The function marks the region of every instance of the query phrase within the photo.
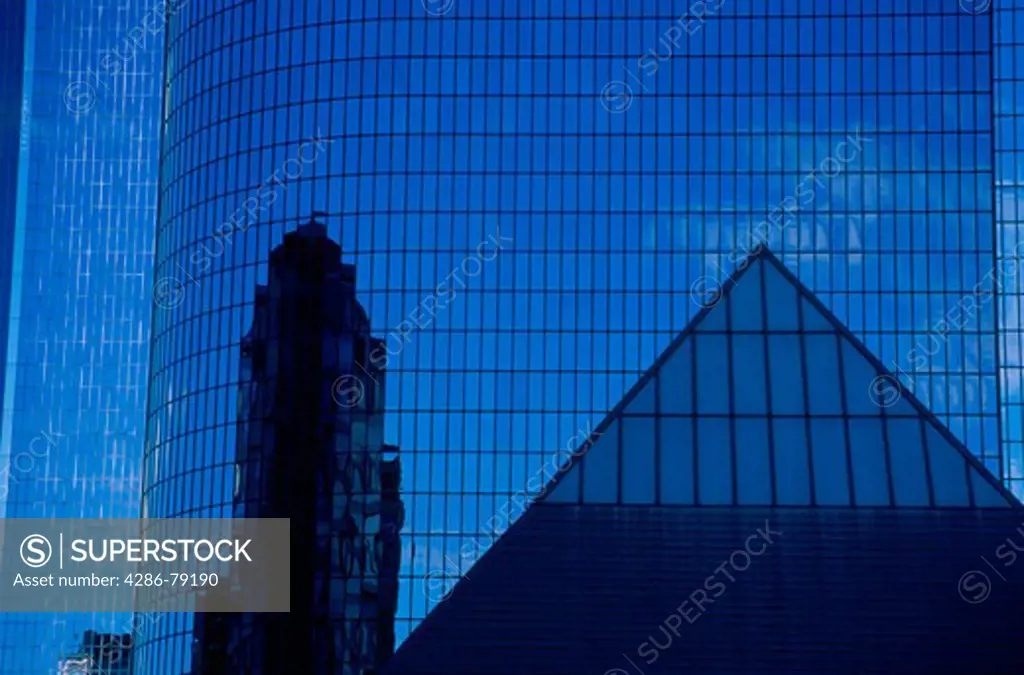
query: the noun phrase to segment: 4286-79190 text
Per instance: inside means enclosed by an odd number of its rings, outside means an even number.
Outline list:
[[[215,573],[188,574],[184,573],[172,573],[167,575],[134,573],[125,576],[124,583],[130,586],[153,587],[160,587],[164,585],[186,587],[216,586],[219,582],[219,576]]]

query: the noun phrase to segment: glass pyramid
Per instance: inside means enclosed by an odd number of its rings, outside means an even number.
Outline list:
[[[541,499],[546,503],[870,507],[1007,508],[1021,505],[899,382],[767,249],[761,248],[745,261],[709,307],[701,311],[576,453],[577,457],[549,485]]]

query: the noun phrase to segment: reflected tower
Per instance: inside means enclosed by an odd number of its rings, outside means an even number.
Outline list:
[[[292,542],[291,612],[287,614],[196,614],[194,628],[194,675],[300,673],[373,673],[394,649],[393,621],[397,600],[397,578],[403,509],[397,495],[400,472],[396,447],[383,444],[382,370],[368,364],[369,349],[377,343],[370,336],[366,313],[355,297],[355,266],[341,263],[341,250],[318,221],[312,220],[289,234],[271,255],[269,283],[257,286],[253,322],[241,345],[233,514],[237,518],[290,518]],[[246,583],[246,592],[258,592],[259,584]]]

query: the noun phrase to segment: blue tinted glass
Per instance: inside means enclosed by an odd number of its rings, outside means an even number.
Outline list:
[[[774,433],[774,471],[777,489],[777,502],[781,505],[805,505],[811,502],[810,470],[808,462],[809,453],[804,420],[777,418],[772,421]]]
[[[726,299],[713,306],[700,322],[695,327],[696,331],[703,333],[725,333],[728,329],[728,315],[729,311],[726,305],[729,301],[726,295]]]
[[[729,354],[727,350],[727,338],[723,335],[698,333],[691,338],[695,341],[695,358],[697,365],[697,409],[700,414],[729,414]]]
[[[854,418],[849,420],[849,431],[854,484],[854,503],[859,506],[876,506],[891,504],[888,485],[889,478],[887,469],[882,420],[877,418]]]
[[[715,505],[733,504],[732,483],[731,439],[730,422],[726,419],[700,418],[698,422],[698,461],[699,499],[701,504]]]
[[[804,336],[805,357],[808,376],[807,386],[808,404],[811,415],[822,414],[837,415],[842,413],[839,385],[840,381],[839,372],[838,346],[836,335],[832,334],[808,334]]]
[[[110,429],[150,429],[144,445],[139,438],[115,451],[134,480],[142,480],[130,449],[150,462],[142,490],[154,515],[220,514],[231,508],[231,463],[246,426],[237,413],[238,342],[252,324],[256,285],[265,283],[270,250],[315,209],[356,268],[358,291],[375,336],[390,336],[384,416],[379,436],[402,449],[408,516],[403,534],[418,550],[442,551],[451,538],[463,541],[520,485],[524,467],[540,465],[580,424],[600,420],[696,311],[690,283],[750,238],[752,225],[766,215],[775,224],[766,236],[786,264],[876,354],[901,355],[967,295],[998,258],[1011,259],[1021,232],[1017,2],[994,2],[991,14],[962,12],[954,0],[727,0],[654,74],[637,68],[636,59],[691,2],[508,2],[488,0],[442,3],[454,6],[444,17],[424,8],[442,2],[178,2],[184,12],[168,23],[166,52],[154,38],[138,50],[115,83],[101,73],[91,115],[67,110],[66,83],[78,83],[105,46],[117,45],[156,2],[26,3],[38,12],[35,49],[23,49],[13,29],[11,52],[36,55],[20,348],[1,362],[20,364],[3,411],[16,430],[2,442],[21,448],[35,433],[39,414],[75,419],[82,390],[102,419],[75,423],[85,429],[68,448],[101,448]],[[996,378],[1006,379],[996,397],[947,396],[949,419],[991,466],[1006,466],[1020,479],[1023,352],[995,332],[1020,330],[1013,315],[994,320],[1000,297],[980,308],[928,365],[949,374],[935,388],[947,390],[966,369],[994,394]],[[93,339],[95,327],[132,331],[146,318],[107,303],[121,291],[105,279],[123,277],[121,298],[133,304],[155,279],[185,287],[181,307],[155,313],[149,388],[143,381],[149,360],[149,333]],[[137,675],[179,675],[190,671],[188,618],[174,617],[140,650],[144,662]],[[35,675],[55,666],[33,637],[51,629],[18,617],[0,646],[0,674]],[[403,570],[399,635],[406,635],[433,605],[423,593],[425,562]],[[445,294],[435,290],[497,226],[513,240],[476,275],[459,272]],[[245,237],[236,236],[215,254],[195,255],[235,210],[257,206]],[[162,205],[157,247],[139,216],[155,212],[156,172],[141,161],[158,142],[164,125]],[[631,82],[638,94],[628,110],[611,109],[600,93],[610,77]],[[426,328],[401,335],[428,295],[435,306]],[[823,178],[819,163],[844,143],[842,174]],[[308,134],[332,139],[323,150],[297,147]],[[833,330],[805,301],[806,326]],[[91,471],[86,460],[59,462],[58,471]],[[707,328],[725,328],[725,311],[711,311]],[[12,496],[14,512],[31,508],[31,495]],[[1012,307],[1020,284],[999,285]],[[990,431],[1004,409],[1003,444]],[[110,405],[106,392],[123,392],[131,400]],[[4,654],[25,659],[10,673]],[[148,420],[135,421],[149,392]],[[133,497],[93,500],[138,505]],[[290,176],[278,190],[269,177]]]
[[[619,465],[619,421],[615,419],[587,452],[577,469],[582,469],[583,495],[583,503],[616,503],[618,499]]]
[[[624,414],[631,415],[652,415],[656,414],[657,391],[658,384],[657,377],[651,377],[647,382],[643,384],[641,389],[636,395],[634,399],[627,404],[624,410]]]
[[[843,372],[846,389],[846,407],[851,415],[869,415],[876,416],[880,414],[880,407],[873,402],[869,389],[880,375],[867,358],[862,354],[847,340],[842,340],[842,356]]]
[[[661,498],[663,504],[692,504],[694,500],[694,459],[693,446],[694,424],[691,419],[681,418],[662,418],[661,423],[661,457],[660,464]]]
[[[991,508],[995,507],[1008,508],[1008,503],[1005,497],[1001,495],[994,485],[988,480],[978,471],[972,468],[971,475],[974,502],[976,506],[984,508]]]
[[[580,497],[579,484],[581,472],[578,465],[572,469],[562,474],[558,482],[544,498],[546,502],[557,503],[579,503]]]
[[[772,412],[776,414],[789,415],[804,415],[804,387],[801,354],[800,336],[793,334],[774,334],[769,336],[769,357],[771,380]]]
[[[731,312],[732,330],[741,332],[746,331],[764,331],[764,309],[762,295],[761,275],[759,269],[763,266],[761,262],[757,262],[754,266],[748,269],[737,279],[735,284],[730,291],[725,302]]]
[[[147,405],[153,314],[173,315],[183,285],[153,275],[164,112],[162,104],[165,22],[156,2],[89,0],[61,3],[14,0],[0,10],[0,259],[0,524],[7,518],[137,518],[141,509]],[[132,616],[124,613],[29,614],[0,611],[0,674],[33,675],[73,668],[65,656],[83,651],[86,629],[108,634],[128,632]],[[183,447],[206,424],[196,386],[177,398],[180,423],[171,434],[182,441],[172,473],[193,469],[199,461],[193,449]],[[180,663],[186,658],[186,639],[177,639],[169,661]],[[189,479],[190,488],[199,494],[204,481]],[[154,307],[154,283],[165,292]],[[228,377],[215,385],[231,387]]]
[[[769,455],[769,430],[767,418],[757,419],[737,419],[735,423],[737,465],[737,504],[771,504],[773,472]]]
[[[925,430],[925,436],[933,488],[933,492],[936,506],[970,506],[966,459],[929,423]]]
[[[733,387],[734,409],[737,414],[764,414],[767,410],[765,357],[765,339],[763,335],[750,335],[737,334],[730,336],[733,349]]]
[[[803,298],[802,302],[803,324],[803,330],[816,333],[827,332],[834,332],[835,328],[825,317],[821,312],[817,309],[807,300]]]
[[[974,435],[962,440],[972,451],[982,451],[986,466],[1005,469],[1008,486],[1020,499],[1024,499],[1024,420],[1024,353],[1020,341],[1022,296],[1024,292],[1018,261],[1009,261],[1024,254],[1024,213],[1020,206],[1024,198],[1021,187],[1024,176],[1024,94],[1021,87],[1024,59],[1024,5],[1017,1],[990,3],[993,13],[991,24],[983,22],[974,36],[978,47],[992,44],[992,97],[981,93],[976,98],[979,113],[987,107],[993,114],[995,133],[989,136],[987,126],[974,115],[961,115],[962,120],[981,132],[978,141],[987,136],[991,139],[994,157],[983,147],[965,152],[963,162],[991,162],[987,168],[993,171],[995,211],[991,216],[983,203],[988,189],[987,174],[978,175],[976,184],[960,191],[982,203],[975,227],[983,251],[994,249],[1001,260],[998,287],[988,280],[983,283],[984,288],[1005,293],[1009,313],[1000,312],[1002,327],[1008,328],[1008,340],[1000,339],[998,352],[983,333],[980,348],[982,378],[995,390],[995,363],[998,356],[998,376],[1004,384],[999,408],[1002,413],[1002,457],[993,452],[993,436],[986,432],[984,444]],[[967,331],[989,318],[984,311],[971,310]],[[982,69],[967,68],[978,77],[984,85]],[[978,412],[986,417],[993,407],[989,403]],[[969,146],[967,137],[961,137],[963,146]],[[1006,276],[1018,277],[1008,284]],[[991,227],[990,217],[995,219],[995,228]],[[987,33],[990,25],[994,34]]]
[[[623,447],[622,478],[622,502],[630,504],[653,504],[655,500],[655,421],[653,417],[625,417],[621,421],[623,431],[622,442]]]
[[[661,414],[693,414],[693,403],[694,371],[693,367],[692,346],[693,337],[691,336],[680,345],[678,349],[662,367],[659,376],[659,382],[661,398]]]
[[[796,287],[786,279],[782,275],[774,266],[770,265],[758,265],[763,269],[767,306],[766,311],[768,329],[774,331],[795,331],[800,330],[798,309],[800,301]]]
[[[811,422],[811,437],[815,500],[818,505],[850,505],[850,500],[844,423],[841,419],[823,418],[813,418]]]
[[[886,420],[895,504],[899,506],[928,506],[929,500],[924,442],[921,433],[921,421],[916,419],[890,417]]]

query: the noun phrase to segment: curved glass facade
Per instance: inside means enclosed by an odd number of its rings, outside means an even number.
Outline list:
[[[227,516],[233,510],[242,342],[253,323],[259,287],[267,285],[270,253],[315,213],[355,270],[357,295],[382,346],[368,357],[387,372],[383,442],[400,448],[405,516],[397,637],[406,636],[530,500],[518,494],[558,448],[575,443],[620,400],[760,239],[789,267],[995,474],[1001,469],[997,333],[993,187],[992,12],[967,12],[954,0],[781,0],[474,2],[435,0],[405,3],[268,0],[259,3],[194,0],[169,32],[153,348],[143,505],[147,516]],[[190,672],[191,619],[175,615],[159,625],[136,656],[144,674]]]

